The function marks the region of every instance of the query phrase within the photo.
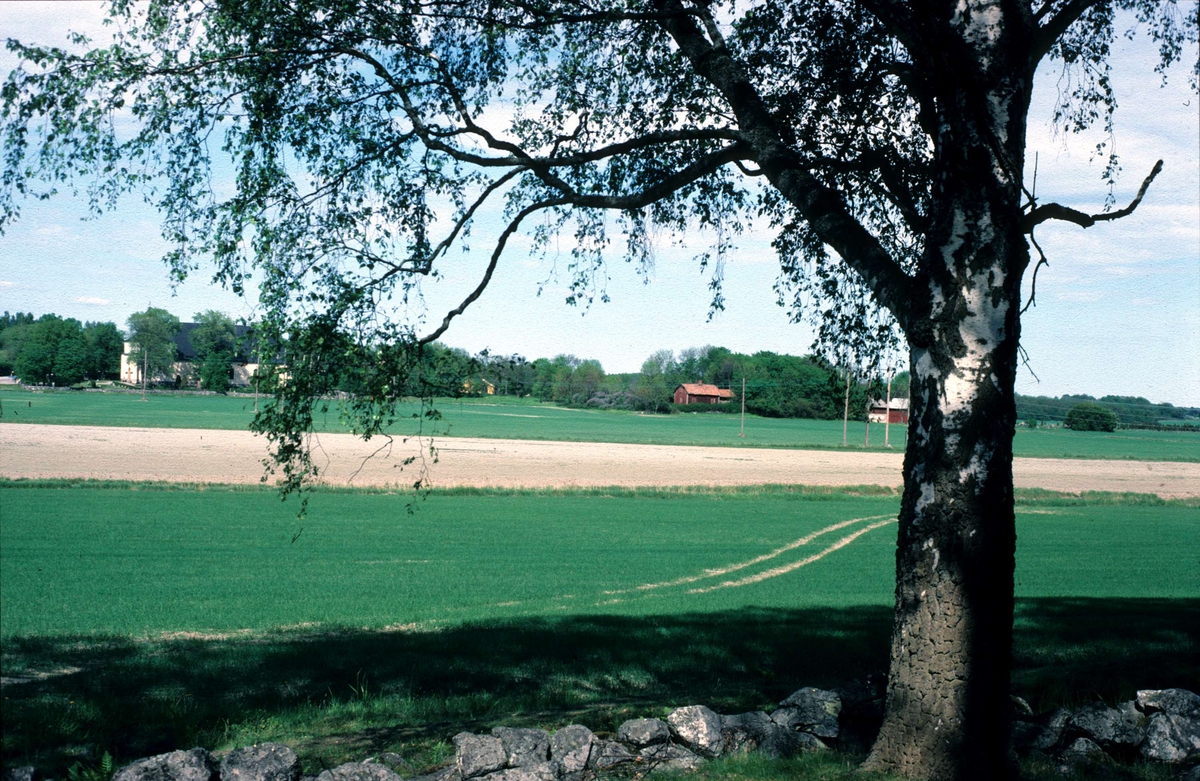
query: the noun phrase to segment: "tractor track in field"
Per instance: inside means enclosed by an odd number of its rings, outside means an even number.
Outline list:
[[[871,485],[900,487],[902,454],[882,452],[683,446],[440,437],[432,443],[440,449],[436,459],[429,454],[429,438],[362,441],[349,433],[313,436],[313,448],[323,481],[332,486],[411,486],[425,468],[435,487],[465,486],[521,488],[715,486],[794,484],[821,486]],[[0,478],[53,478],[241,484],[261,483],[267,443],[246,431],[130,428],[0,423]],[[1150,493],[1166,497],[1200,497],[1200,463],[1112,460],[1017,458],[1014,462],[1015,486],[1070,492],[1097,491]],[[405,467],[401,463],[412,455],[418,460]]]

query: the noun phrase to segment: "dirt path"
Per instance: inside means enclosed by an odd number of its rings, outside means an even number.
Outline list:
[[[434,484],[508,487],[730,485],[777,483],[819,485],[901,485],[901,454],[833,451],[700,447],[452,438],[437,439],[439,462],[428,464]],[[34,478],[56,477],[222,483],[258,483],[266,444],[247,432],[211,430],[0,424],[0,476]],[[1017,458],[1015,464],[1016,486],[1076,492],[1087,490],[1130,491],[1176,497],[1200,495],[1200,463]],[[313,441],[325,480],[333,485],[405,485],[415,480],[417,464],[401,469],[400,461],[421,450],[415,440],[394,440],[391,449],[363,462],[386,441],[365,443],[348,434],[326,434]]]

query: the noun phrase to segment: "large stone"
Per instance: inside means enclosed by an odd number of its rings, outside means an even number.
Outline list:
[[[780,703],[780,709],[771,714],[771,719],[786,728],[810,733],[822,738],[836,738],[839,733],[838,719],[842,709],[841,697],[835,692],[806,687],[795,692]]]
[[[413,766],[399,754],[394,752],[384,752],[376,756],[363,761],[365,762],[381,764],[391,769],[399,774],[402,771],[408,774],[413,774],[414,770]]]
[[[1021,719],[1012,719],[1010,738],[1012,748],[1021,756],[1031,751],[1033,741],[1041,734],[1043,726],[1034,721],[1028,721]]]
[[[32,766],[22,766],[5,770],[2,777],[3,781],[39,781],[42,777],[38,769]]]
[[[176,751],[140,760],[121,769],[114,775],[112,781],[217,781],[217,766],[209,752],[202,748],[194,748],[186,751]]]
[[[1023,754],[1032,750],[1049,751],[1055,748],[1061,742],[1064,732],[1072,714],[1068,709],[1061,708],[1031,719],[1014,719],[1012,723],[1012,746],[1019,753]]]
[[[456,764],[460,775],[464,780],[488,774],[503,769],[507,763],[507,754],[500,739],[493,736],[486,736],[463,732],[454,736],[453,741],[456,748]]]
[[[1163,712],[1172,715],[1193,719],[1200,719],[1200,695],[1184,689],[1175,688],[1163,690],[1141,690],[1136,693],[1136,703],[1138,708],[1145,713]]]
[[[557,767],[551,763],[544,761],[540,763],[529,764],[506,769],[483,776],[480,781],[555,781],[557,774]]]
[[[461,776],[455,762],[431,773],[412,777],[409,781],[461,781]]]
[[[842,703],[842,712],[838,719],[856,719],[866,721],[878,721],[883,719],[885,710],[887,676],[877,674],[870,674],[864,677],[859,677],[837,687],[833,692],[838,695]]]
[[[617,736],[620,741],[639,748],[657,744],[666,743],[670,737],[670,729],[668,724],[660,719],[650,718],[627,720],[618,729]]]
[[[542,729],[494,727],[491,735],[501,740],[506,756],[507,765],[512,768],[544,764],[548,761],[550,748],[550,735]]]
[[[382,764],[363,762],[350,762],[324,771],[317,776],[317,781],[400,781],[400,776]]]
[[[1096,702],[1086,704],[1075,711],[1067,724],[1068,730],[1083,736],[1106,748],[1132,749],[1140,745],[1145,737],[1145,719],[1131,707],[1120,710],[1112,708],[1103,703]]]
[[[681,746],[666,744],[655,744],[646,746],[639,751],[638,756],[641,761],[647,765],[648,770],[694,771],[700,768],[706,761],[694,753]]]
[[[583,771],[588,765],[589,757],[597,738],[591,730],[582,725],[574,724],[562,728],[556,731],[550,740],[550,752],[551,760],[558,765],[564,775]]]
[[[1200,719],[1192,719],[1163,712],[1156,712],[1150,716],[1145,739],[1140,748],[1141,755],[1150,760],[1172,763],[1181,763],[1194,756],[1200,756]]]
[[[672,734],[694,752],[703,756],[712,757],[719,756],[723,748],[723,738],[721,726],[721,716],[705,706],[695,705],[674,709],[667,718]]]
[[[722,716],[722,725],[724,745],[724,753],[757,752],[772,758],[784,758],[794,756],[804,751],[822,750],[828,747],[812,734],[791,730],[776,723],[764,712],[758,711],[729,716]]]
[[[220,770],[222,781],[299,781],[301,774],[300,762],[294,751],[286,745],[275,743],[265,743],[233,750],[221,761]]]
[[[1062,751],[1061,758],[1067,765],[1094,764],[1106,763],[1111,760],[1101,747],[1094,742],[1084,737],[1078,738]]]
[[[590,768],[597,770],[605,770],[636,761],[636,756],[625,746],[620,742],[605,740],[597,740],[592,748],[589,763]]]
[[[721,715],[721,722],[723,745],[723,754],[741,753],[758,750],[763,743],[768,741],[772,733],[783,728],[773,722],[765,712],[756,711],[733,715]]]

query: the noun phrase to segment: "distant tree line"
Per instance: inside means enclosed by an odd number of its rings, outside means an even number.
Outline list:
[[[112,322],[81,322],[73,318],[63,318],[53,314],[46,314],[36,318],[30,313],[19,312],[14,315],[6,311],[0,317],[0,375],[16,375],[29,383],[65,386],[117,378],[123,346],[123,335]]]
[[[1200,425],[1200,407],[1177,407],[1170,403],[1154,403],[1142,397],[1109,395],[1098,398],[1084,394],[1069,394],[1058,397],[1016,395],[1017,416],[1028,426],[1065,423],[1072,408],[1084,403],[1097,405],[1115,415],[1116,425],[1125,428],[1156,428],[1185,425]]]
[[[846,372],[815,356],[796,356],[763,351],[748,355],[713,346],[655,351],[637,372],[607,374],[599,361],[566,354],[530,361],[520,355],[471,354],[462,349],[433,342],[417,357],[418,369],[406,375],[405,393],[413,396],[462,397],[492,395],[527,397],[573,406],[668,413],[682,409],[671,402],[674,389],[684,383],[709,384],[735,392],[732,402],[686,406],[687,411],[739,412],[744,378],[746,412],[766,417],[840,419],[847,399]],[[0,376],[15,375],[27,383],[66,386],[118,379],[125,336],[113,322],[83,322],[54,314],[0,313]],[[1053,397],[1016,395],[1017,416],[1028,426],[1068,424],[1076,429],[1151,428],[1200,424],[1200,408],[1150,402],[1145,397],[1074,394]],[[185,369],[187,382],[197,378],[202,389],[227,392],[233,360],[250,349],[231,318],[219,311],[198,312],[188,335],[196,355],[195,365]],[[132,362],[147,366],[151,377],[165,377],[173,384],[172,368],[178,360],[174,339],[182,323],[166,310],[151,307],[127,320]],[[339,390],[356,392],[379,380],[371,368],[379,363],[377,349],[347,344],[343,364],[336,368]],[[858,377],[851,371],[849,385],[850,419],[864,420],[868,401],[885,397],[885,379]],[[891,398],[908,397],[908,372],[900,372],[892,379]],[[1068,413],[1086,403],[1073,417]]]
[[[689,411],[736,412],[741,408],[742,382],[745,378],[746,412],[771,417],[840,419],[846,402],[846,372],[814,356],[793,356],[764,351],[749,355],[714,346],[687,348],[677,354],[670,350],[658,350],[645,360],[639,372],[607,374],[599,361],[565,354],[531,361],[519,355],[470,355],[462,350],[433,344],[432,362],[452,371],[433,372],[434,377],[457,376],[453,382],[441,382],[441,389],[453,392],[433,395],[500,395],[527,396],[573,406],[671,413],[680,407],[671,403],[674,389],[684,383],[708,384],[734,391],[733,402],[688,406]],[[882,378],[861,378],[851,374],[848,388],[851,419],[865,419],[867,399],[883,398],[886,388]],[[904,398],[908,394],[907,372],[893,378],[892,398]]]
[[[175,384],[175,369],[179,359],[175,338],[181,329],[180,319],[163,309],[151,307],[128,317],[126,334],[111,322],[85,322],[52,314],[36,317],[31,313],[3,313],[0,317],[0,375],[16,375],[25,383],[65,387],[100,381],[118,380],[126,336],[131,344],[130,361],[139,367],[149,378]],[[196,356],[194,365],[183,368],[183,382],[198,379],[202,388],[223,392],[228,389],[231,366],[239,351],[236,326],[231,318],[216,310],[195,314],[195,323],[188,335]]]

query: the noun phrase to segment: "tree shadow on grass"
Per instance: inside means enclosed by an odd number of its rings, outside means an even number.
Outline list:
[[[107,750],[122,761],[191,745],[226,747],[279,738],[298,747],[309,772],[340,759],[386,750],[426,750],[463,729],[482,730],[497,723],[554,726],[577,721],[604,733],[628,717],[661,713],[664,707],[702,702],[723,713],[768,707],[802,685],[829,687],[886,668],[892,611],[874,606],[796,610],[750,609],[717,613],[637,617],[587,616],[521,619],[419,632],[296,630],[218,639],[180,637],[152,640],[86,637],[9,637],[3,644],[4,677],[24,680],[3,686],[3,765],[35,764],[52,772]],[[1136,688],[1181,686],[1200,690],[1200,600],[1042,600],[1019,603],[1014,688],[1040,709],[1099,697],[1113,701],[1131,696]]]

